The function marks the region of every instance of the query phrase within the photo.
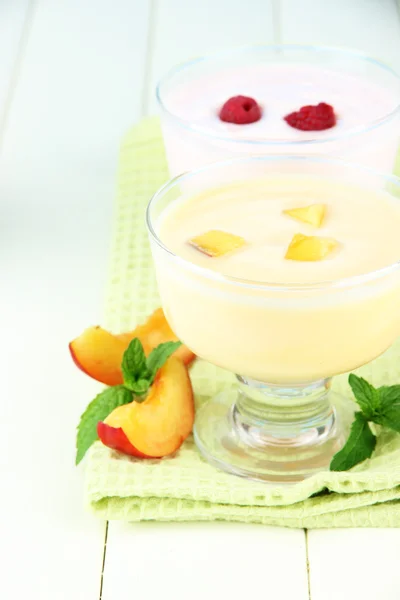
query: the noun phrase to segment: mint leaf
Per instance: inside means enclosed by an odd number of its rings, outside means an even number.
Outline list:
[[[379,409],[381,401],[379,392],[372,385],[362,378],[350,373],[348,380],[356,400],[367,420],[371,420],[374,421],[377,414],[379,414]]]
[[[149,355],[147,359],[147,368],[149,372],[151,378],[151,382],[153,382],[158,370],[163,366],[168,359],[181,345],[180,340],[175,342],[169,342],[163,343],[156,347]]]
[[[154,379],[159,368],[163,366],[166,361],[176,350],[182,344],[179,341],[162,343],[154,349],[146,359],[143,347],[141,342],[138,338],[134,338],[130,343],[124,354],[121,367],[124,380],[124,386],[135,394],[139,396],[146,394]]]
[[[90,447],[98,438],[97,433],[97,425],[99,421],[104,421],[111,412],[117,407],[130,402],[133,400],[132,393],[122,385],[111,387],[106,389],[98,395],[87,407],[85,411],[81,416],[77,431],[76,447],[77,451],[76,456],[76,464],[79,464]]]
[[[345,445],[332,459],[330,466],[330,471],[345,471],[368,458],[372,455],[376,445],[376,438],[372,432],[366,418],[360,411],[355,414],[355,419],[351,427],[351,431],[348,439]]]
[[[136,383],[140,379],[147,379],[148,373],[146,363],[146,358],[142,344],[138,338],[134,338],[130,343],[123,356],[121,367],[125,385],[128,389],[132,389],[132,385]]]
[[[138,395],[142,395],[146,393],[148,390],[151,384],[149,380],[147,379],[139,379],[138,381],[134,382],[125,383],[125,387],[126,387],[131,390],[134,394]],[[134,401],[138,400],[136,397]]]
[[[378,415],[373,420],[377,423],[400,433],[400,385],[394,385],[392,386],[382,386],[377,389],[380,397],[380,407]]]

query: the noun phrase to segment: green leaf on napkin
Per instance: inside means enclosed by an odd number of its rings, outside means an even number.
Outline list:
[[[375,388],[368,382],[364,379],[353,374],[350,374],[348,380],[356,400],[360,407],[364,416],[369,420],[374,420],[375,417],[380,405],[380,396],[378,390]]]
[[[374,422],[393,430],[400,432],[400,385],[394,385],[392,386],[383,386],[378,389],[381,404],[379,414]]]
[[[367,418],[360,412],[355,413],[355,419],[352,425],[349,437],[345,445],[334,457],[331,462],[330,467],[330,471],[345,471],[359,463],[370,457],[376,445],[376,438],[371,430]]]
[[[352,425],[350,435],[344,447],[333,458],[330,465],[330,471],[342,471],[347,470],[371,456],[376,444],[376,437],[370,429],[369,421],[400,433],[400,385],[386,386],[376,388],[364,379],[351,373],[348,380],[361,411],[355,414],[355,420]]]
[[[76,464],[79,464],[90,447],[98,438],[97,433],[97,426],[100,421],[104,421],[111,412],[116,408],[132,401],[133,399],[132,393],[122,385],[109,387],[96,396],[92,402],[87,407],[85,411],[82,415],[77,430],[77,434],[76,447],[77,451],[76,456]]]

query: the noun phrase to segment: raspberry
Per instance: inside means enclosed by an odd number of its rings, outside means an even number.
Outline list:
[[[257,121],[261,119],[262,113],[261,109],[257,102],[253,98],[240,95],[238,95],[227,100],[222,107],[219,113],[219,117],[222,121],[237,124],[249,124]]]
[[[336,116],[333,107],[326,103],[320,103],[314,107],[313,105],[303,106],[299,111],[293,112],[285,116],[284,119],[291,127],[305,131],[312,131],[325,130],[333,127],[336,123]]]

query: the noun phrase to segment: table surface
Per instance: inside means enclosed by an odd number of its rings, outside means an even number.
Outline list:
[[[67,353],[67,342],[89,324],[101,321],[118,145],[122,135],[133,122],[155,111],[154,84],[164,71],[178,61],[234,45],[249,43],[313,43],[360,48],[400,68],[400,19],[396,0],[185,0],[0,0],[0,266],[2,277],[0,303],[1,358],[5,363],[2,389],[0,451],[2,486],[0,501],[0,597],[9,600],[20,598],[47,600],[127,600],[227,598],[236,600],[248,597],[300,600],[398,599],[400,595],[400,530],[292,530],[235,524],[120,524],[99,522],[85,512],[82,501],[83,470],[74,468],[74,438],[77,419],[98,386],[75,369]]]

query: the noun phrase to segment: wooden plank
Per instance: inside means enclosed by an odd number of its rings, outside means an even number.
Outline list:
[[[148,523],[129,526],[113,523],[108,535],[106,569],[103,588],[103,600],[115,600],[119,598],[149,600],[160,598],[167,600],[197,600],[227,598],[231,600],[241,600],[245,598],[271,598],[308,600],[304,533],[300,531],[239,524],[219,523]]]
[[[193,0],[159,0],[154,18],[153,44],[147,93],[147,111],[151,113],[156,112],[157,108],[154,93],[157,82],[174,65],[195,57],[247,44],[272,43],[274,38],[273,23],[272,0],[254,0],[250,5],[246,5],[240,0],[226,0],[222,1],[206,0],[200,2]]]
[[[400,549],[400,532],[395,529],[341,529],[329,531],[323,530],[308,532],[308,549],[310,565],[310,587],[312,600],[352,600],[359,598],[366,600],[375,600],[379,598],[387,600],[398,600],[400,593],[400,572],[398,568],[398,560]]]
[[[117,7],[106,0],[83,2],[76,0],[38,0],[7,123],[0,166],[1,226],[0,259],[1,283],[0,307],[1,359],[3,364],[0,451],[2,476],[0,553],[2,564],[1,596],[10,600],[18,598],[85,600],[99,598],[104,544],[105,524],[88,517],[83,506],[83,472],[74,468],[74,437],[79,415],[99,388],[72,365],[66,343],[86,325],[100,320],[106,267],[115,169],[121,135],[140,115],[149,12],[147,0],[120,0]]]

